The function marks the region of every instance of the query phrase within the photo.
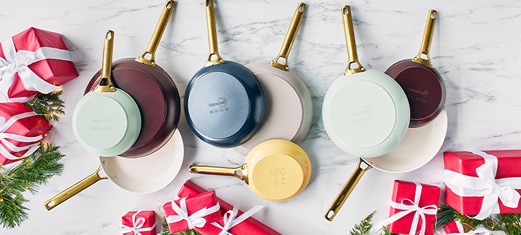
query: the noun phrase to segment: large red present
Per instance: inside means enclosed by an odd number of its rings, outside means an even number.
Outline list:
[[[30,108],[23,103],[11,102],[7,102],[5,103],[0,103],[0,164],[4,165],[18,161],[29,156],[37,150],[39,146],[38,143],[44,138],[46,134],[52,127],[46,120],[37,114]]]
[[[210,191],[193,197],[186,197],[176,200],[172,200],[164,204],[163,207],[168,225],[171,233],[175,233],[192,229],[194,229],[199,232],[201,228],[212,227],[211,223],[221,221],[221,215],[214,191]]]
[[[390,212],[390,217],[381,223],[387,226],[391,233],[408,234],[423,234],[430,235],[434,234],[434,227],[436,219],[437,208],[440,194],[440,188],[436,186],[411,182],[395,180],[393,190]]]
[[[281,234],[262,223],[249,216],[241,222],[237,223],[239,218],[243,219],[245,213],[239,210],[231,205],[225,201],[217,197],[217,199],[221,208],[221,212],[224,216],[223,215],[223,220],[219,221],[219,226],[224,227],[226,222],[228,222],[228,225],[235,224],[234,226],[229,229],[229,232],[235,235],[247,234],[258,235],[279,235]],[[190,181],[186,181],[184,185],[181,188],[178,194],[179,197],[189,197],[196,196],[207,191],[195,184]],[[206,226],[202,232],[205,235],[215,234],[219,234],[223,229],[217,226],[213,226],[208,228]],[[259,207],[254,207],[253,209],[246,212],[246,215],[250,215],[256,211]]]
[[[74,78],[78,77],[78,73],[72,61],[72,58],[63,41],[60,34],[31,27],[7,40],[0,43],[0,93],[11,101],[25,102],[37,94],[42,93],[46,94],[59,89],[58,85],[60,85]]]
[[[156,215],[154,211],[130,211],[122,217],[122,224],[121,231],[123,235],[156,235]]]
[[[444,162],[445,166],[444,179],[446,187],[446,203],[461,214],[466,215],[477,215],[473,218],[480,219],[484,219],[488,217],[492,214],[505,213],[521,213],[521,207],[520,203],[521,181],[521,150],[501,150],[497,151],[451,152],[444,152]]]
[[[446,225],[444,226],[444,230],[447,235],[479,235],[477,234],[487,235],[491,234],[489,230],[488,230],[482,226],[477,227],[475,230],[469,231],[471,227],[464,225],[458,221],[451,221]],[[469,232],[465,232],[466,229]]]

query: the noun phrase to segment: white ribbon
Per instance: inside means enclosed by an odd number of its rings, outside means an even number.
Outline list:
[[[415,235],[418,225],[420,218],[422,222],[422,225],[419,234],[421,235],[425,234],[426,228],[426,219],[425,215],[436,215],[437,209],[437,205],[428,205],[423,207],[419,207],[420,198],[421,198],[422,185],[416,182],[416,189],[414,199],[414,201],[408,199],[404,199],[399,203],[391,201],[391,206],[397,209],[404,210],[397,213],[388,218],[379,224],[378,228],[385,226],[394,222],[402,218],[408,214],[414,212],[414,216],[409,233],[409,235]],[[407,204],[404,202],[410,202]]]
[[[453,171],[447,170],[444,171],[444,179],[446,186],[452,190],[456,194],[462,197],[483,197],[483,202],[480,211],[474,218],[479,220],[483,220],[491,215],[500,213],[499,204],[499,199],[506,207],[513,208],[517,208],[521,195],[514,189],[521,189],[521,177],[515,177],[496,179],[496,174],[498,162],[497,157],[480,151],[475,151],[471,152],[484,158],[485,163],[477,168],[476,171],[478,177],[467,176]]]
[[[42,47],[33,52],[32,51],[22,50],[16,51],[12,37],[10,39],[2,43],[2,48],[6,59],[0,58],[0,93],[2,94],[11,101],[24,102],[28,100],[28,98],[10,98],[8,94],[9,88],[11,87],[14,80],[15,74],[18,74],[24,87],[26,90],[35,91],[46,94],[59,89],[59,87],[49,83],[34,73],[28,66],[39,61],[47,59],[52,59],[68,61],[73,61],[70,53],[66,50],[48,47]]]
[[[151,227],[145,228],[143,228],[145,221],[146,221],[144,217],[142,217],[136,220],[137,215],[142,211],[137,211],[136,213],[132,215],[132,227],[128,226],[123,224],[121,228],[121,233],[124,234],[129,232],[133,232],[134,234],[135,235],[141,235],[141,232],[151,231],[155,229],[156,224],[154,223]]]
[[[223,218],[224,226],[222,226],[218,223],[216,221],[211,224],[221,229],[221,231],[218,235],[234,235],[228,231],[230,230],[230,229],[237,225],[241,223],[245,220],[250,217],[254,214],[261,210],[264,206],[255,206],[249,210],[244,213],[240,216],[236,218],[236,217],[238,213],[238,210],[235,206],[232,210],[230,210],[225,213]]]
[[[449,235],[476,235],[480,234],[485,235],[489,235],[491,234],[490,231],[481,226],[477,227],[475,230],[465,233],[464,230],[463,226],[460,222],[456,221],[455,221],[458,232],[454,233],[446,234]]]
[[[33,153],[39,148],[39,144],[33,144],[21,147],[16,146],[6,139],[16,140],[15,141],[31,143],[40,141],[43,137],[42,135],[31,137],[16,134],[6,133],[4,132],[8,129],[17,121],[26,118],[39,115],[34,112],[27,112],[12,116],[12,117],[6,122],[4,117],[0,117],[0,140],[7,148],[13,152],[18,152],[22,151],[27,150],[23,155],[19,157],[15,156],[8,151],[3,145],[0,145],[0,154],[6,158],[10,160],[16,160],[28,157]]]
[[[178,215],[171,215],[167,217],[167,223],[175,223],[184,220],[187,222],[189,229],[193,229],[196,227],[202,228],[206,223],[206,219],[202,218],[208,215],[219,211],[220,207],[218,203],[215,205],[207,209],[206,207],[199,210],[191,215],[188,215],[186,204],[186,197],[180,200],[180,207],[172,200],[171,202],[172,208]]]

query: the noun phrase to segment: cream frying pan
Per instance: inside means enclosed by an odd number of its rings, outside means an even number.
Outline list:
[[[151,154],[144,158],[104,157],[100,157],[101,166],[95,172],[59,194],[45,202],[44,206],[49,211],[60,204],[88,187],[101,180],[108,179],[121,188],[131,192],[140,193],[151,193],[164,188],[175,178],[179,171],[183,162],[184,152],[183,141],[179,131],[176,131],[168,143],[159,150]],[[103,178],[99,173],[102,168],[106,174]]]
[[[311,96],[304,82],[299,78],[297,74],[289,69],[287,61],[292,45],[295,39],[306,9],[306,4],[300,2],[297,7],[279,54],[271,63],[259,62],[245,66],[252,71],[259,80],[264,90],[266,99],[266,108],[263,122],[260,128],[254,136],[249,140],[235,149],[242,154],[246,154],[257,145],[267,140],[274,139],[283,139],[298,143],[303,141],[309,130],[311,125],[313,112]]]
[[[448,123],[447,114],[445,110],[444,110],[431,122],[424,126],[416,128],[409,128],[404,138],[399,145],[390,152],[382,156],[374,158],[360,158],[357,168],[343,188],[329,209],[325,216],[327,220],[332,221],[335,216],[350,194],[364,173],[371,168],[375,168],[382,171],[390,173],[403,173],[415,170],[427,164],[439,151],[443,143],[446,136]]]

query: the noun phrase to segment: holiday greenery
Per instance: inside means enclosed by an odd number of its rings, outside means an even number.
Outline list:
[[[59,147],[53,145],[48,143],[39,143],[40,147],[37,151],[21,161],[5,166],[0,165],[0,225],[5,228],[12,228],[21,224],[24,220],[28,218],[28,208],[23,205],[28,201],[22,194],[27,191],[32,193],[36,193],[39,185],[44,184],[53,176],[62,173],[63,165],[57,162],[65,156],[58,151]],[[61,91],[49,94],[38,96],[27,102],[26,104],[47,120],[58,120],[58,114],[63,114],[63,102],[59,97]]]
[[[184,231],[173,234],[175,235],[202,235],[194,230],[186,230],[188,231]],[[163,230],[161,234],[162,235],[171,235],[168,225],[166,221],[163,221]]]

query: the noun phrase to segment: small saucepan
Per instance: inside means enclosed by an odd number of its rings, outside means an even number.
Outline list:
[[[410,127],[419,127],[427,124],[434,119],[435,119],[444,107],[446,96],[446,90],[444,82],[440,74],[432,66],[429,53],[435,26],[437,15],[436,10],[430,10],[428,16],[423,38],[421,49],[417,56],[412,59],[408,59],[397,62],[387,69],[386,73],[397,81],[406,93],[410,106],[411,114]]]
[[[371,69],[366,70],[358,61],[351,14],[350,6],[343,6],[342,11],[346,39],[350,61],[345,74],[334,81],[327,91],[324,100],[322,113],[325,130],[330,138],[340,149],[354,156],[367,158],[380,156],[389,152],[400,143],[406,132],[409,125],[410,114],[409,105],[405,93],[395,80],[384,73]]]
[[[114,32],[109,30],[105,36],[105,42],[103,56],[102,75],[96,89],[92,92],[84,96],[78,103],[74,110],[72,126],[76,138],[81,145],[90,152],[94,153],[101,156],[111,156],[123,153],[129,149],[135,142],[139,134],[141,127],[141,115],[137,104],[130,95],[112,84],[111,73],[114,36]]]
[[[357,168],[334,201],[325,216],[327,220],[332,221],[342,206],[353,190],[364,173],[371,168],[375,168],[382,171],[390,173],[406,173],[417,169],[423,166],[436,156],[442,146],[447,132],[448,122],[446,110],[442,110],[436,118],[428,124],[417,128],[409,128],[406,135],[400,144],[390,152],[382,156],[374,158],[360,158]]]
[[[219,54],[218,47],[213,0],[206,0],[206,12],[210,53],[205,67],[201,69],[193,76],[188,85],[185,94],[185,113],[188,124],[197,137],[205,142],[218,147],[234,147],[244,143],[252,137],[259,128],[264,117],[265,103],[264,91],[260,83],[253,73],[244,66],[234,62],[223,60]]]
[[[137,159],[118,157],[100,157],[101,166],[92,174],[45,202],[44,206],[48,210],[52,209],[100,180],[109,179],[117,186],[128,191],[138,193],[150,193],[158,191],[167,186],[178,174],[183,162],[184,152],[183,140],[178,130],[164,147],[145,158],[135,158]],[[105,172],[106,176],[99,176],[101,168]]]
[[[307,6],[303,3],[299,3],[295,12],[281,49],[279,54],[271,63],[261,62],[246,65],[246,67],[252,71],[261,83],[265,93],[266,99],[266,108],[264,120],[260,128],[254,136],[245,143],[237,147],[236,150],[244,154],[246,154],[257,145],[264,141],[271,139],[285,139],[297,143],[303,141],[309,130],[311,125],[313,113],[311,96],[305,84],[298,76],[295,72],[289,70],[287,60],[301,23]]]
[[[116,86],[128,92],[135,100],[141,111],[142,119],[142,126],[141,131],[135,143],[128,150],[118,155],[125,157],[139,157],[148,155],[156,151],[164,145],[168,141],[175,131],[179,121],[181,109],[178,90],[174,82],[167,72],[155,63],[155,54],[164,31],[172,13],[175,5],[174,0],[168,0],[165,4],[159,20],[157,24],[147,48],[137,59],[133,58],[126,58],[115,61],[112,70],[112,77]],[[90,92],[100,78],[98,72],[92,79],[85,92]]]
[[[233,176],[245,181],[253,192],[263,199],[271,201],[282,201],[290,199],[298,195],[305,189],[309,182],[311,175],[311,163],[305,151],[297,145],[287,140],[275,139],[263,142],[252,149],[248,155],[243,165],[234,168],[209,166],[191,165],[189,169],[191,173],[222,175]]]

